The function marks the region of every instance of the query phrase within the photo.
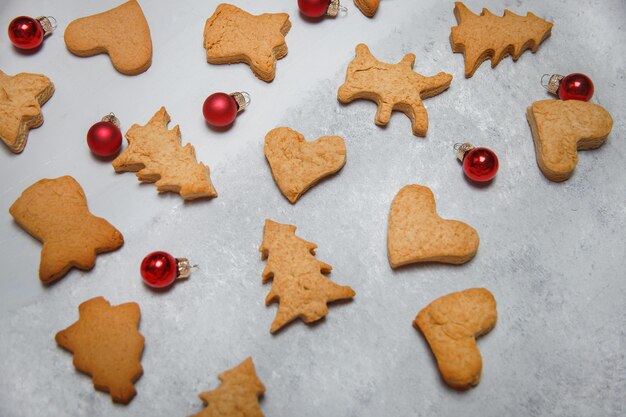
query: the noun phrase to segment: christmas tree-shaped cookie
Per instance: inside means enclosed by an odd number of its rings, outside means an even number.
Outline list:
[[[428,128],[428,114],[421,100],[440,94],[450,86],[452,75],[442,72],[432,77],[423,76],[412,70],[415,59],[415,54],[406,54],[399,64],[389,64],[378,61],[364,43],[356,46],[356,56],[348,66],[345,83],[338,89],[338,100],[342,103],[348,103],[357,99],[367,99],[376,102],[378,107],[375,119],[375,124],[383,126],[389,122],[393,110],[399,110],[408,116],[412,123],[413,134],[417,136],[425,136]]]
[[[530,49],[534,54],[542,42],[550,36],[553,24],[530,13],[525,16],[518,15],[508,10],[504,11],[504,17],[496,16],[487,9],[483,9],[480,15],[473,14],[462,2],[456,2],[454,12],[459,25],[452,28],[451,37],[452,51],[463,53],[465,58],[465,77],[469,79],[484,60],[491,59],[493,68],[505,57],[511,55],[515,62],[525,50]]]
[[[112,307],[109,302],[102,297],[97,297],[82,303],[79,307],[79,320],[66,329],[57,333],[55,339],[58,345],[68,350],[74,354],[74,366],[80,371],[92,376],[94,387],[100,391],[109,392],[114,402],[125,404],[129,403],[136,394],[134,382],[138,380],[143,372],[140,360],[143,349],[144,339],[137,329],[140,318],[140,309],[136,303],[127,303]]]
[[[260,247],[263,259],[268,259],[266,266],[262,274],[263,282],[273,280],[272,287],[266,298],[266,306],[274,302],[279,302],[277,314],[269,332],[274,333],[282,327],[297,318],[301,318],[305,323],[311,323],[325,316],[328,312],[327,302],[352,298],[356,294],[351,287],[338,285],[325,276],[332,270],[331,266],[316,259],[314,255],[317,245],[299,238],[295,235],[296,227],[292,225],[278,223],[270,220],[265,221],[263,241]]]
[[[168,131],[168,125],[170,117],[163,106],[145,126],[134,124],[125,135],[130,145],[112,163],[116,172],[137,172],[138,179],[142,182],[155,182],[159,192],[178,192],[186,201],[206,197],[216,197],[217,193],[211,182],[209,174],[209,168],[203,164],[197,162],[194,148],[191,144],[181,145],[181,133],[178,125]]]
[[[258,403],[258,397],[262,395],[265,391],[265,387],[256,374],[254,364],[251,358],[249,357],[237,366],[220,374],[218,377],[222,384],[216,389],[211,391],[201,393],[199,396],[207,407],[203,410],[192,417],[264,417]]]

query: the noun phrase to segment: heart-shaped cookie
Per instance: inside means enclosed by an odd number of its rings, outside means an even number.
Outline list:
[[[465,223],[454,220],[445,220],[438,216],[434,197],[432,191],[424,186],[413,184],[402,188],[395,197],[391,205],[388,228],[388,259],[393,269],[410,263],[429,262],[438,262],[456,264],[460,264],[470,261],[475,255],[479,245],[479,237],[475,229]]]
[[[360,9],[363,14],[369,17],[373,17],[379,5],[380,0],[354,0],[355,5]]]
[[[578,162],[577,150],[595,149],[601,146],[605,141],[612,129],[613,123],[611,116],[602,106],[592,103],[576,100],[543,100],[533,103],[527,110],[527,118],[530,125],[535,146],[537,163],[545,176],[552,181],[559,182],[566,180],[571,176]]]
[[[338,136],[325,136],[311,142],[306,141],[301,133],[286,127],[279,127],[268,132],[265,138],[264,153],[270,165],[272,175],[281,192],[291,203],[295,203],[303,193],[324,178],[339,171],[344,166],[346,159],[346,147],[343,139]]]
[[[104,53],[108,54],[115,69],[124,74],[131,75],[142,73],[150,67],[152,58],[152,45],[149,27],[141,8],[136,0],[130,0],[124,4],[102,13],[77,19],[70,23],[66,29],[64,35],[65,42],[68,49],[77,56],[86,57]]]

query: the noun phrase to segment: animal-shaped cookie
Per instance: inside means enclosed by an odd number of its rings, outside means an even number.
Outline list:
[[[469,79],[484,60],[491,59],[493,69],[504,57],[511,55],[515,62],[525,50],[530,49],[534,54],[542,42],[550,36],[553,24],[530,13],[525,16],[521,16],[507,10],[504,11],[504,16],[500,17],[493,14],[488,9],[483,9],[480,15],[473,14],[462,2],[455,2],[454,14],[459,25],[452,28],[450,37],[453,52],[460,52],[464,54],[465,62],[465,77]]]
[[[194,148],[191,144],[181,145],[181,135],[179,125],[168,131],[170,117],[163,106],[144,127],[134,123],[125,135],[128,141],[129,145],[112,163],[116,172],[137,172],[137,178],[142,182],[155,182],[159,192],[177,192],[186,200],[190,200],[207,197],[211,198],[216,197],[217,193],[211,181],[208,167],[201,163],[197,162]]]
[[[258,402],[259,396],[263,395],[265,391],[265,387],[257,375],[255,369],[252,359],[249,357],[237,366],[220,374],[218,377],[221,382],[220,386],[214,390],[201,393],[199,396],[203,401],[207,408],[191,417],[264,417]]]
[[[356,48],[356,56],[348,66],[345,83],[338,89],[338,100],[342,103],[348,103],[357,99],[367,99],[376,102],[378,107],[375,119],[375,124],[384,126],[390,121],[392,110],[398,110],[406,114],[412,122],[413,134],[417,136],[425,136],[428,128],[428,114],[421,100],[440,94],[449,87],[452,79],[452,75],[442,72],[432,77],[425,77],[412,70],[415,59],[415,54],[406,54],[399,64],[389,64],[378,61],[371,53],[365,44],[359,44]]]
[[[432,191],[427,187],[413,184],[403,187],[395,197],[391,205],[388,228],[388,259],[393,269],[410,263],[433,262],[460,264],[467,262],[475,256],[479,245],[479,237],[476,231],[470,226],[462,222],[454,220],[444,220],[437,214],[435,201]]]
[[[47,102],[54,92],[54,86],[48,77],[39,74],[21,73],[11,77],[0,70],[0,138],[13,153],[21,153],[26,145],[29,129],[40,127],[44,121],[40,106]]]
[[[376,12],[380,2],[380,0],[354,0],[355,5],[360,9],[363,14],[369,17],[373,17]]]
[[[280,127],[272,130],[265,136],[264,153],[270,165],[273,178],[283,194],[291,203],[295,203],[303,193],[324,178],[339,171],[344,166],[346,158],[346,147],[343,139],[338,136],[327,136],[321,137],[311,142],[307,142],[299,132],[286,127]]]
[[[425,337],[436,359],[441,376],[450,387],[460,390],[468,389],[478,384],[480,380],[482,368],[482,359],[476,343],[476,338],[487,333],[495,326],[497,318],[496,301],[492,294],[484,288],[473,288],[458,292],[452,293],[437,299],[419,312],[413,324]]]
[[[138,304],[131,302],[112,307],[109,302],[102,297],[97,297],[79,304],[79,320],[66,329],[57,333],[55,339],[58,345],[74,354],[73,364],[79,371],[92,376],[94,387],[98,390],[110,393],[112,400],[117,403],[128,404],[136,394],[134,383],[139,379],[143,372],[140,361],[145,339],[137,330],[140,318],[140,310]]]
[[[144,72],[150,67],[152,60],[152,44],[149,27],[139,3],[135,0],[131,0],[117,7],[98,14],[77,19],[70,23],[65,30],[64,37],[66,45],[69,51],[78,56],[87,57],[103,53],[108,54],[115,69],[123,74],[134,75]]]
[[[331,266],[316,259],[315,254],[316,245],[295,236],[296,226],[278,223],[270,220],[265,221],[263,240],[259,250],[262,254],[262,259],[267,259],[267,263],[262,275],[263,283],[273,280],[272,287],[266,298],[266,306],[274,302],[279,302],[277,314],[269,332],[274,333],[282,327],[297,318],[301,318],[305,323],[311,323],[327,315],[328,311],[327,303],[339,300],[352,298],[355,294],[354,290],[348,286],[341,286],[336,284],[324,275],[331,273]]]
[[[284,39],[291,27],[288,14],[283,13],[252,15],[237,7],[229,4],[223,3],[218,6],[213,14],[206,22],[204,32],[204,46],[206,50],[207,61],[212,64],[227,64],[243,62],[249,65],[255,75],[263,81],[270,82],[275,78],[276,66],[276,61],[287,55],[288,49]]]
[[[537,163],[545,176],[552,181],[559,182],[570,178],[578,162],[577,151],[597,148],[603,145],[613,126],[613,121],[610,114],[601,106],[593,103],[576,100],[539,100],[527,108],[527,119],[531,129],[535,146]]]
[[[90,269],[94,266],[97,254],[114,250],[123,245],[123,235],[104,219],[94,216],[89,212],[85,195],[81,187],[70,175],[54,179],[43,179],[28,187],[8,210],[18,224],[34,237],[43,243],[39,273],[39,277],[44,284],[48,284],[62,277],[73,267],[84,270]]]

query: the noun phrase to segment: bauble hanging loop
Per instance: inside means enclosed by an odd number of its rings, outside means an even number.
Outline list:
[[[143,260],[140,267],[140,273],[145,284],[153,288],[166,288],[173,284],[175,280],[188,278],[193,267],[190,263],[187,258],[175,258],[167,252],[159,251],[148,254]]]
[[[573,73],[565,76],[558,74],[544,74],[541,79],[541,84],[549,93],[559,97],[561,100],[573,100],[588,101],[592,98],[594,91],[594,86],[592,80],[586,75],[579,73]]]
[[[233,123],[238,113],[246,109],[251,101],[250,95],[246,92],[236,92],[229,94],[218,92],[208,96],[203,105],[203,114],[207,123],[215,127],[225,127]]]
[[[15,47],[26,50],[35,49],[41,45],[45,37],[49,35],[56,29],[57,25],[56,18],[49,16],[41,16],[36,19],[28,16],[19,16],[12,20],[9,25],[8,30],[9,39]]]
[[[454,148],[457,159],[462,162],[465,175],[472,180],[478,182],[487,182],[491,180],[496,176],[499,166],[497,155],[490,149],[482,147],[475,147],[469,143],[455,143]]]
[[[101,121],[92,125],[87,134],[87,143],[90,149],[95,155],[103,157],[109,157],[118,153],[121,147],[122,141],[122,135],[120,129],[120,121],[112,112],[102,118]]]
[[[310,18],[319,18],[325,15],[331,17],[336,17],[340,11],[347,13],[347,8],[340,5],[340,0],[298,0],[298,6],[301,13]]]

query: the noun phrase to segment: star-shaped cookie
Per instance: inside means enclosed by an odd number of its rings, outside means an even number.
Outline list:
[[[40,106],[47,102],[54,92],[54,85],[46,76],[37,74],[21,73],[11,77],[0,70],[0,138],[12,152],[17,153],[22,152],[26,144],[29,129],[39,127],[43,122],[43,117]]]
[[[270,82],[275,78],[276,66],[276,61],[287,55],[288,49],[284,39],[291,27],[288,14],[284,13],[252,15],[235,6],[223,3],[218,6],[212,16],[207,20],[204,31],[204,46],[206,50],[207,61],[212,64],[226,64],[243,62],[248,64],[256,76],[263,81]]]
[[[377,103],[378,107],[375,119],[375,124],[385,126],[389,121],[393,110],[400,110],[409,117],[412,123],[413,134],[417,136],[425,136],[428,128],[428,114],[421,100],[440,94],[449,87],[452,79],[452,75],[442,72],[432,77],[425,77],[412,70],[415,59],[415,54],[406,54],[399,64],[389,64],[378,61],[364,43],[356,46],[356,57],[348,66],[345,83],[338,89],[338,100],[342,103],[348,103],[357,99],[368,99]]]

